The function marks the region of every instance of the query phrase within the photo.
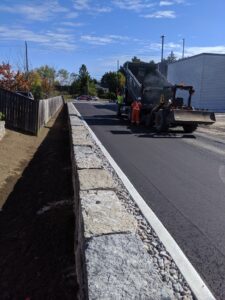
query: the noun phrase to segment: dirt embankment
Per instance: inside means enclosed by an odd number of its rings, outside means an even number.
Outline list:
[[[66,115],[64,110],[44,128],[38,137],[29,136],[7,130],[7,134],[0,143],[0,200],[3,205],[0,217],[0,299],[76,299],[76,285],[74,255],[74,221],[72,197],[71,169],[69,139]]]

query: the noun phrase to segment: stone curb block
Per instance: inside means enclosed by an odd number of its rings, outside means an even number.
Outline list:
[[[80,190],[86,190],[105,189],[112,189],[116,186],[110,174],[106,170],[100,169],[81,169],[83,170],[78,170],[78,173],[80,185]]]
[[[82,214],[84,221],[84,235],[86,238],[113,233],[124,232],[131,232],[135,233],[137,227],[137,223],[135,219],[128,214],[122,206],[115,192],[113,191],[98,190],[96,191],[82,191],[80,194],[82,210]]]
[[[86,242],[86,248],[85,252],[87,268],[89,299],[96,299],[100,300],[113,299],[124,299],[163,300],[174,299],[173,293],[168,291],[159,279],[154,267],[153,262],[149,260],[148,254],[144,251],[142,242],[138,236],[133,234],[118,234],[104,235],[92,238]]]
[[[98,155],[91,153],[93,152],[89,153],[84,149],[86,148],[90,149],[90,147],[86,147],[78,146],[79,147],[75,147],[74,152],[75,150],[75,155],[78,169],[98,169],[102,168],[102,164],[101,160],[96,156]]]

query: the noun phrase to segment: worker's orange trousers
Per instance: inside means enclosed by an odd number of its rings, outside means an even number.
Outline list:
[[[137,110],[133,109],[132,112],[131,122],[133,123],[140,124],[140,110]]]

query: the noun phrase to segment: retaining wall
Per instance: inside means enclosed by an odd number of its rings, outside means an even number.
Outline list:
[[[4,137],[5,133],[5,121],[0,121],[0,140]]]
[[[38,129],[39,129],[45,125],[63,105],[64,101],[63,96],[56,96],[56,97],[40,100],[39,99],[38,112]]]
[[[89,131],[76,109],[72,103],[68,103],[69,122],[71,134],[71,155],[73,171],[74,201],[74,209],[76,222],[75,227],[75,249],[76,271],[79,287],[78,299],[179,299],[174,296],[173,289],[161,280],[157,269],[152,258],[147,251],[138,233],[139,221],[142,217],[137,220],[133,215],[129,213],[123,204],[123,192],[121,192],[120,185],[102,159],[100,151],[91,136]]]

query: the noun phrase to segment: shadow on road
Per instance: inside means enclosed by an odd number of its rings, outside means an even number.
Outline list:
[[[174,139],[196,139],[196,137],[194,135],[190,134],[183,134],[183,135],[176,133],[169,133],[171,132],[165,133],[156,133],[152,132],[154,133],[145,134],[141,134],[137,137],[142,138],[149,138],[168,139],[172,138],[172,139],[176,138]]]
[[[109,126],[113,126],[126,125],[127,122],[124,120],[119,119],[116,115],[95,115],[87,117],[84,116],[84,120],[89,124],[87,125],[93,126],[91,125]]]
[[[139,137],[140,138],[170,138],[189,139],[196,139],[195,135],[191,134],[186,134],[181,130],[169,130],[168,132],[162,133],[157,133],[154,128],[147,128],[141,125],[139,126],[129,124],[128,121],[123,120],[121,121],[120,122],[120,126],[121,124],[125,125],[126,130],[119,130],[121,129],[115,130],[114,130],[109,131],[113,134],[118,134],[116,135],[125,134],[133,134]]]
[[[116,113],[117,109],[117,105],[114,103],[111,103],[107,104],[98,104],[94,105],[95,108],[100,109],[105,109],[113,111],[115,111]]]
[[[195,135],[191,134],[185,134],[183,130],[177,129],[172,129],[165,133],[157,133],[154,128],[147,128],[142,125],[138,126],[134,125],[131,125],[127,118],[123,114],[122,117],[118,117],[116,113],[117,106],[114,104],[99,105],[97,103],[94,107],[101,110],[111,110],[115,113],[110,112],[107,114],[103,114],[99,113],[98,115],[83,115],[84,120],[86,121],[89,126],[124,126],[124,130],[120,128],[116,130],[117,129],[110,130],[111,133],[115,135],[124,135],[129,134],[127,135],[134,134],[141,138],[167,138],[192,139],[196,139]]]

